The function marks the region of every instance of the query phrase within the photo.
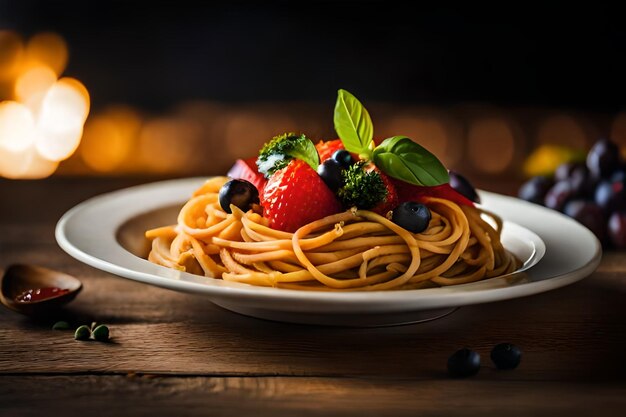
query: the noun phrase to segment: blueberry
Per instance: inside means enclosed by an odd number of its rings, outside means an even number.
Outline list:
[[[537,204],[543,205],[546,193],[553,186],[554,182],[550,179],[546,177],[542,176],[537,176],[530,179],[523,184],[520,188],[518,194],[519,198]]]
[[[599,178],[609,178],[618,167],[619,169],[620,161],[619,147],[613,142],[606,139],[602,139],[595,143],[588,153],[586,161],[587,166],[593,175]]]
[[[341,165],[333,158],[328,159],[318,166],[317,171],[318,174],[329,188],[334,192],[338,190],[344,183],[344,179],[342,173],[343,169]]]
[[[611,182],[621,182],[626,183],[626,168],[622,168],[617,170],[616,170],[611,177]]]
[[[572,184],[576,197],[593,199],[598,180],[595,176],[591,175],[588,169],[585,165],[577,165],[572,171],[568,180]]]
[[[564,212],[567,216],[571,217],[592,231],[600,241],[604,241],[606,238],[606,218],[602,208],[593,202],[579,199],[575,200],[571,200],[565,205]]]
[[[426,230],[431,219],[431,212],[425,205],[415,202],[404,202],[397,206],[393,211],[392,218],[391,220],[396,224],[413,233],[420,233]]]
[[[253,204],[260,204],[258,189],[251,183],[245,180],[237,179],[233,179],[224,184],[221,188],[218,195],[220,205],[225,212],[230,213],[232,212],[230,206],[232,204],[244,211],[247,211],[251,209]]]
[[[497,369],[513,369],[517,367],[520,363],[522,354],[520,349],[516,346],[512,344],[508,343],[500,343],[493,348],[490,355],[491,360],[493,361]]]
[[[555,171],[554,178],[556,182],[569,179],[575,169],[582,165],[582,164],[574,162],[565,162],[560,164]]]
[[[462,195],[474,202],[480,203],[480,199],[475,189],[471,184],[465,177],[458,173],[454,171],[449,171],[449,180],[450,186]]]
[[[447,364],[447,368],[450,375],[457,377],[465,377],[474,375],[479,371],[480,365],[480,355],[476,352],[467,348],[464,348],[457,351],[449,357]]]
[[[616,248],[621,249],[626,249],[626,211],[618,211],[611,214],[608,224],[608,230],[609,238],[611,242]]]
[[[611,182],[613,181],[604,180],[597,186],[594,197],[596,202],[607,214],[616,211],[626,209],[626,183],[621,181]]]
[[[545,196],[544,203],[546,207],[550,208],[555,210],[562,211],[565,205],[568,201],[574,197],[575,193],[574,188],[570,181],[560,181],[554,184],[548,191]]]
[[[346,150],[341,149],[336,151],[332,154],[331,159],[332,159],[338,162],[341,167],[345,169],[351,166],[353,163],[352,155]]]

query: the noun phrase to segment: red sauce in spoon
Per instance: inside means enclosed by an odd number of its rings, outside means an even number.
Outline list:
[[[63,289],[55,287],[45,287],[43,288],[30,289],[25,291],[16,297],[16,301],[23,303],[35,302],[43,300],[60,296],[71,291],[68,289]]]

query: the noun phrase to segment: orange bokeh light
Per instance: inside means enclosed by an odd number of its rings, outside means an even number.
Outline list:
[[[549,117],[543,121],[539,127],[537,135],[537,141],[538,145],[545,144],[565,146],[577,149],[583,149],[587,146],[588,140],[588,136],[582,124],[573,117],[566,114],[560,114]]]
[[[444,164],[448,166],[452,165],[459,160],[462,154],[461,131],[459,124],[455,122],[452,118],[430,109],[428,110],[418,110],[410,112],[404,112],[391,118],[389,122],[385,124],[381,130],[385,137],[396,135],[404,135],[415,141],[438,157]]]
[[[505,170],[511,165],[515,150],[515,136],[512,128],[506,119],[495,118],[484,118],[476,120],[470,125],[468,133],[468,153],[471,161],[475,168],[483,172],[493,174],[501,172]]]
[[[17,74],[24,55],[24,46],[21,37],[15,32],[7,30],[0,30],[0,81],[3,81],[13,79]]]
[[[67,64],[69,55],[67,45],[64,39],[58,34],[51,32],[43,32],[33,35],[28,41],[26,47],[26,58],[28,67],[39,66],[47,66],[53,70],[57,76],[61,75],[65,69]]]
[[[46,66],[38,66],[30,69],[19,76],[15,83],[14,94],[17,100],[23,103],[30,108],[33,114],[37,114],[42,101],[48,90],[57,80],[57,76],[53,70]]]
[[[140,116],[133,110],[127,107],[113,107],[98,115],[91,118],[86,123],[80,147],[80,154],[84,162],[92,169],[99,172],[110,172],[123,167],[124,162],[128,159],[136,145],[141,124]]]

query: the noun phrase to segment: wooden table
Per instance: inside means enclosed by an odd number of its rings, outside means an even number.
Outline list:
[[[56,221],[67,209],[92,195],[142,182],[142,180],[54,179],[39,181],[0,181],[0,270],[13,263],[30,263],[61,270],[82,278],[85,290],[61,314],[36,321],[0,308],[0,416],[89,415],[321,415],[328,416],[421,415],[531,416],[542,415],[626,415],[626,253],[606,253],[598,271],[578,284],[543,294],[509,301],[466,307],[449,316],[426,324],[381,328],[332,328],[276,323],[244,317],[218,308],[201,297],[173,292],[122,279],[84,265],[64,253],[56,244],[53,232]],[[467,346],[480,352],[484,364],[476,377],[455,380],[446,375],[446,359],[457,349]],[[62,317],[76,326],[94,321],[110,325],[112,343],[74,341],[72,331],[51,331],[51,323]],[[489,361],[490,347],[502,341],[516,343],[524,352],[519,369],[498,372]],[[487,189],[498,190],[498,185],[490,184]],[[512,189],[500,183],[500,190]]]

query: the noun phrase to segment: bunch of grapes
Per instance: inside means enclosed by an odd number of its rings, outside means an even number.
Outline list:
[[[626,249],[626,162],[621,158],[619,147],[610,140],[602,139],[595,143],[588,153],[584,162],[567,162],[560,165],[552,177],[537,176],[532,178],[522,185],[518,194],[520,198],[562,212],[578,221],[592,231],[605,247],[612,246],[619,249]]]

